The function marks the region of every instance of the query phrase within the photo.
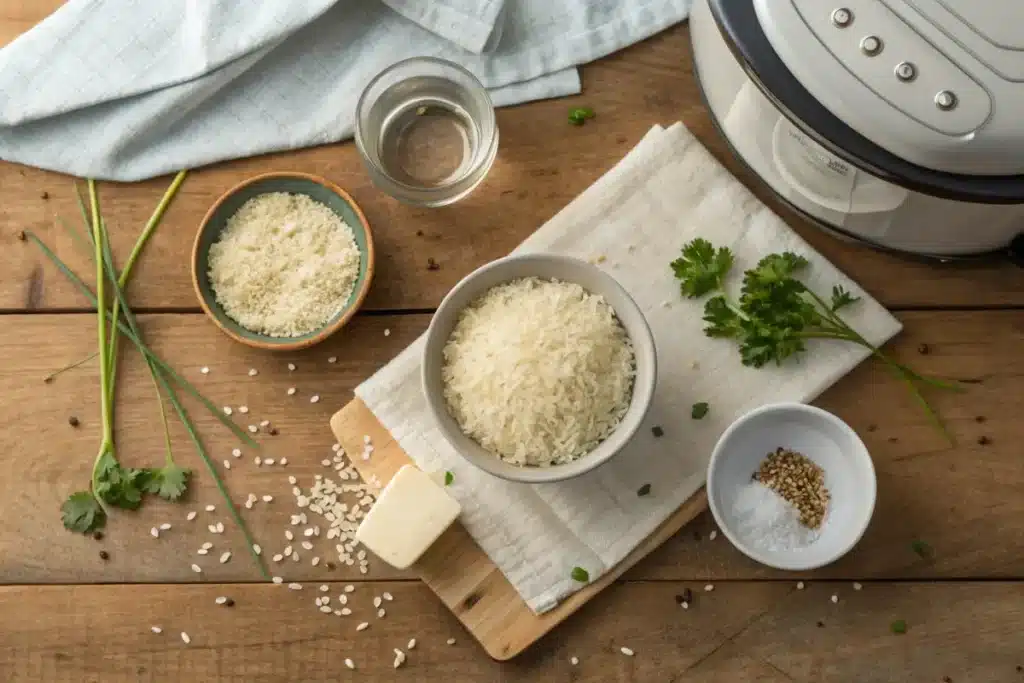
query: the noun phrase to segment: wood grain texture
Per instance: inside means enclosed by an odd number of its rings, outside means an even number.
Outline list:
[[[135,306],[198,310],[187,267],[192,240],[204,214],[222,192],[246,178],[269,171],[298,171],[319,174],[349,191],[363,209],[374,230],[378,251],[376,280],[365,306],[372,310],[433,308],[464,274],[510,251],[624,156],[652,125],[685,121],[693,133],[820,251],[885,304],[898,307],[966,306],[1024,304],[1024,271],[1008,266],[939,267],[906,261],[847,244],[810,227],[785,210],[731,158],[703,106],[692,71],[686,26],[681,26],[584,68],[584,95],[498,110],[502,142],[496,163],[480,189],[450,208],[426,209],[403,206],[373,189],[351,142],[236,161],[192,172],[139,263],[130,293]],[[34,229],[72,265],[82,266],[86,258],[54,220],[59,215],[72,222],[79,216],[68,177],[9,164],[0,164],[0,244],[5,248],[7,266],[0,274],[0,310],[83,309],[83,301],[32,246],[16,242],[20,230]],[[165,178],[132,185],[104,184],[100,189],[116,255],[126,255],[169,180]],[[566,125],[566,110],[575,102],[594,107],[598,117],[581,128]],[[440,271],[427,271],[428,257],[440,264]]]
[[[486,658],[429,590],[415,583],[361,584],[352,595],[353,616],[337,617],[316,612],[313,584],[298,592],[270,585],[196,585],[16,587],[0,588],[0,678],[7,683],[193,683],[200,680],[233,683],[333,683],[337,681],[438,681],[514,683],[527,681],[725,683],[813,681],[817,683],[943,682],[945,676],[956,683],[1020,683],[1024,661],[1024,588],[1018,583],[961,584],[871,583],[856,592],[848,582],[812,584],[798,592],[792,582],[718,583],[710,594],[699,584],[672,582],[626,584],[605,592],[521,658],[503,664]],[[385,590],[395,595],[384,619],[376,619],[369,600]],[[394,648],[404,649],[413,636],[418,640],[404,667],[393,670]],[[684,612],[674,598],[688,588],[696,593],[693,607]],[[909,631],[900,637],[889,632],[892,619],[905,619]],[[232,596],[236,606],[227,609],[213,604],[217,595]],[[368,630],[356,633],[354,626],[362,619],[372,623]],[[183,629],[193,638],[187,647],[179,638]],[[355,661],[355,672],[343,667],[346,656]],[[625,657],[618,649],[632,647],[635,657]],[[149,626],[160,625],[165,632],[155,636]],[[30,611],[46,618],[24,619]],[[332,584],[331,596],[337,596],[340,584]]]
[[[1024,502],[1018,494],[1024,481],[1018,399],[1024,392],[1024,319],[1017,311],[939,312],[902,313],[906,329],[891,347],[896,355],[926,372],[972,380],[967,393],[932,395],[959,441],[954,449],[943,442],[901,386],[873,362],[861,366],[817,401],[849,422],[862,434],[875,459],[880,485],[875,521],[859,547],[845,559],[813,576],[845,578],[1022,577],[1024,540],[1019,521],[1024,515]],[[193,500],[186,505],[152,504],[135,515],[117,515],[104,546],[112,553],[109,563],[99,562],[97,542],[63,531],[57,510],[65,495],[85,485],[98,442],[98,378],[93,364],[64,374],[49,386],[41,381],[50,370],[89,355],[96,343],[92,315],[5,315],[0,331],[5,397],[0,403],[0,457],[13,484],[0,488],[0,515],[15,522],[0,528],[0,582],[29,583],[140,581],[168,582],[197,580],[189,568],[195,550],[206,538],[205,521],[221,519],[231,528],[209,476],[200,469]],[[237,439],[211,417],[193,412],[214,461],[233,460],[226,481],[236,501],[250,493],[275,495],[273,504],[259,504],[248,516],[257,539],[270,554],[284,548],[283,529],[293,509],[288,474],[307,484],[331,452],[330,416],[350,400],[353,388],[415,339],[428,324],[429,315],[357,316],[347,329],[318,348],[296,354],[270,355],[231,342],[200,314],[143,315],[143,326],[157,351],[220,405],[232,405],[242,426],[270,418],[281,434],[261,437],[275,455],[289,457],[288,467],[254,467],[252,452],[236,462],[230,456]],[[721,537],[709,542],[707,518],[674,538],[626,576],[629,580],[785,577],[746,560]],[[156,464],[162,457],[158,418],[147,377],[134,349],[125,351],[118,398],[118,452],[129,465]],[[228,536],[235,557],[227,566],[209,562],[209,578],[228,582],[258,579],[238,537]],[[303,579],[357,576],[340,567],[334,575],[305,564],[287,565],[286,577]],[[201,467],[182,430],[174,427],[175,451],[187,466]],[[210,502],[221,508],[214,516],[201,513],[199,530],[187,529],[183,514]],[[913,538],[923,538],[936,548],[935,559],[925,563],[908,550]],[[167,520],[176,527],[157,541],[147,535],[148,528]],[[399,576],[374,561],[372,578]],[[71,414],[82,420],[78,430],[67,425]],[[247,417],[236,412],[243,403],[252,409]],[[316,405],[308,402],[314,392],[322,398]],[[299,390],[293,398],[285,393],[292,385]],[[250,379],[248,368],[257,368],[260,374]],[[927,356],[917,349],[927,343]]]
[[[445,604],[493,659],[508,660],[518,655],[608,587],[627,570],[670,538],[708,506],[706,497],[702,490],[692,496],[615,567],[544,614],[535,614],[521,599],[515,589],[458,521],[434,543],[411,569]],[[332,417],[331,426],[338,442],[348,453],[359,453],[365,437],[370,436],[375,448],[373,457],[366,461],[357,458],[355,465],[364,480],[386,484],[402,466],[413,462],[362,401],[356,398]]]

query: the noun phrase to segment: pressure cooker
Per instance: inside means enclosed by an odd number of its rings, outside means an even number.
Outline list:
[[[1024,2],[1005,0],[697,0],[689,21],[696,73],[710,113],[735,154],[786,203],[817,224],[851,239],[896,252],[945,259],[1000,253],[1024,255]]]

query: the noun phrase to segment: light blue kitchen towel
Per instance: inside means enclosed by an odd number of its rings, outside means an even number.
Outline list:
[[[490,90],[497,106],[577,93],[582,89],[575,67],[643,39],[687,18],[691,0],[155,0],[69,0],[61,9],[0,51],[0,158],[81,176],[129,182],[224,160],[327,143],[352,137],[356,99],[368,80],[390,64],[413,56],[435,56],[455,61],[473,72]]]

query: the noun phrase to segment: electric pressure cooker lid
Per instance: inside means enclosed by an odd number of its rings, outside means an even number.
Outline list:
[[[1024,97],[1024,3],[1013,0],[795,0],[707,0],[724,37],[755,82],[786,116],[835,154],[887,180],[918,191],[968,201],[995,202],[1024,202]]]

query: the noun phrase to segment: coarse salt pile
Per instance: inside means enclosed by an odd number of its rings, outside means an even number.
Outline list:
[[[228,316],[247,329],[274,337],[295,337],[315,331],[345,307],[352,293],[360,268],[360,253],[352,229],[328,207],[304,195],[275,192],[258,195],[244,203],[229,219],[218,241],[210,247],[208,276],[217,301]]]
[[[735,530],[738,536],[746,543],[760,550],[769,551],[787,551],[809,546],[817,540],[820,534],[819,530],[809,528],[802,523],[799,509],[770,488],[755,480],[743,486],[737,493],[732,505],[732,514],[736,523]]]
[[[546,466],[570,462],[590,452],[614,430],[627,410],[632,394],[636,359],[630,339],[609,304],[600,296],[591,293],[576,283],[525,277],[492,288],[462,310],[443,351],[444,396],[449,411],[463,432],[503,460],[517,465]]]

